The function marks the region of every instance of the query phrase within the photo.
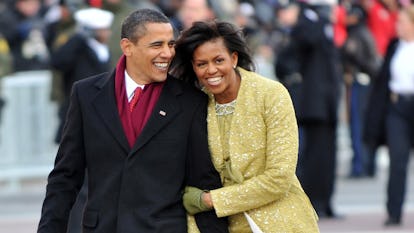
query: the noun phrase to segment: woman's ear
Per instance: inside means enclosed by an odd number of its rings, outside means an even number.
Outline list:
[[[233,52],[231,55],[232,60],[233,68],[236,68],[238,63],[238,54],[237,52]]]

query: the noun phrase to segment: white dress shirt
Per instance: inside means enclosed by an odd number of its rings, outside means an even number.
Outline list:
[[[125,85],[127,97],[129,103],[131,101],[133,96],[134,96],[134,92],[137,87],[142,87],[140,88],[144,89],[145,85],[140,85],[135,82],[129,75],[125,69],[124,75],[125,77]]]
[[[400,40],[398,47],[395,53],[392,58],[390,70],[391,74],[391,78],[389,83],[389,87],[392,92],[400,94],[414,94],[414,67],[413,63],[414,59],[414,41],[409,42]]]

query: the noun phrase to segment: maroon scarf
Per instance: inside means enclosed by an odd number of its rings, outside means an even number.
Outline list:
[[[116,69],[115,76],[115,89],[116,101],[123,128],[131,149],[140,134],[147,121],[148,120],[159,97],[163,86],[165,82],[147,84],[143,90],[139,99],[133,111],[130,113],[128,106],[128,100],[126,92],[125,83],[125,79],[124,74],[126,66],[126,58],[123,54],[118,62]]]

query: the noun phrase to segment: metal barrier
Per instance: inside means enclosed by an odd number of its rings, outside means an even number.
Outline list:
[[[25,179],[39,178],[46,177],[52,168],[56,150],[53,139],[57,125],[57,108],[56,104],[50,101],[51,81],[52,77],[50,71],[32,71],[15,73],[1,79],[1,92],[6,104],[3,109],[0,125],[0,182],[7,184],[0,187],[0,192],[5,191],[14,191],[20,189],[21,182]]]

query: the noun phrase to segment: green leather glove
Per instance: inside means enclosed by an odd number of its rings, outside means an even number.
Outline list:
[[[184,191],[183,200],[183,204],[187,212],[191,215],[197,214],[198,213],[207,211],[211,209],[202,202],[201,195],[202,195],[204,191],[195,187],[190,186],[186,186]]]

